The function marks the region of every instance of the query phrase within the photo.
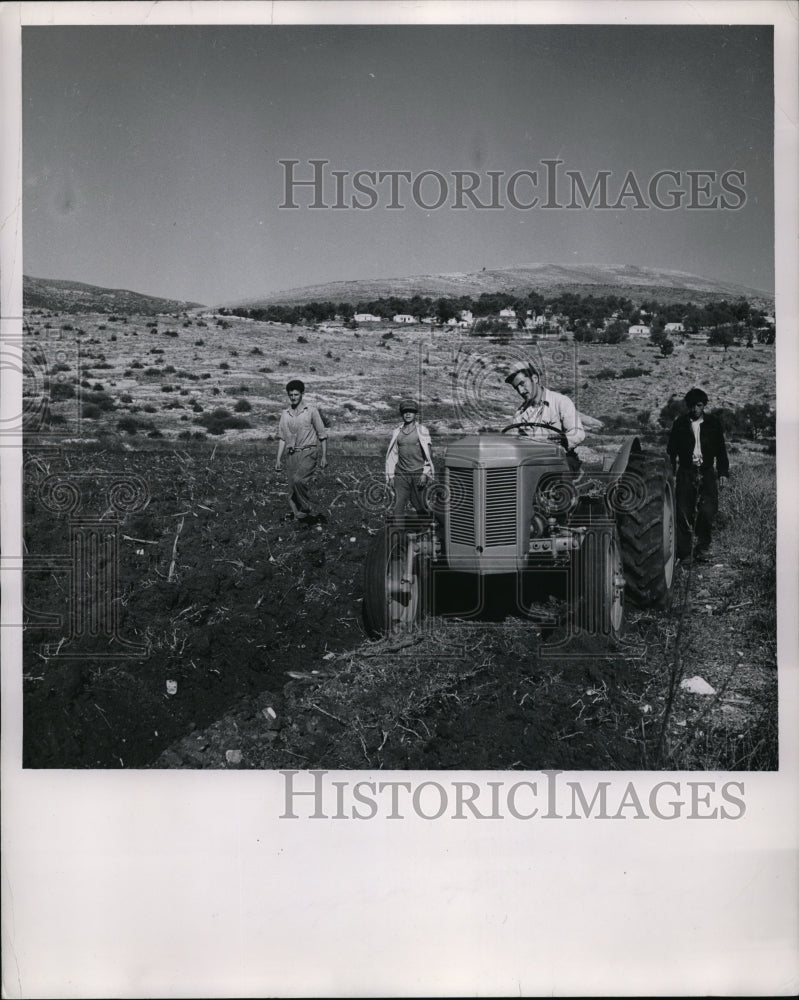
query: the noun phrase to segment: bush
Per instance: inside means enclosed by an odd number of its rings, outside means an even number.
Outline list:
[[[667,336],[660,344],[660,352],[663,357],[667,357],[674,353],[674,344]]]
[[[595,379],[602,380],[609,380],[614,379],[617,377],[614,369],[609,368],[605,368],[600,371],[593,376]]]
[[[122,432],[132,435],[136,435],[140,425],[136,419],[130,416],[124,416],[117,423],[117,429]]]
[[[308,339],[301,335],[297,337],[297,342],[301,344],[308,344]]]
[[[233,429],[246,429],[251,426],[248,421],[240,417],[236,417],[223,407],[214,410],[197,418],[195,422],[204,426],[209,433],[216,435],[222,435],[226,430]]]
[[[651,370],[638,367],[627,367],[621,371],[618,377],[621,378],[635,378],[644,375],[651,375]]]
[[[231,367],[229,363],[225,362],[221,362],[218,367],[223,370],[230,370]]]
[[[102,412],[98,406],[94,404],[88,403],[83,405],[82,410],[82,418],[95,420],[100,418]]]
[[[137,360],[131,363],[131,369],[141,369],[145,366],[139,361]]]
[[[245,399],[239,399],[236,403],[234,407],[234,412],[247,412],[251,411],[252,407],[249,401]]]
[[[75,391],[72,384],[64,382],[54,382],[50,388],[50,398],[51,402],[64,401],[75,397]]]
[[[85,403],[95,406],[100,410],[105,411],[111,411],[115,409],[114,403],[112,399],[106,392],[98,390],[87,394],[84,399]]]
[[[660,411],[658,417],[658,422],[660,426],[666,429],[670,429],[675,419],[687,411],[683,398],[676,395],[672,395],[669,400]]]

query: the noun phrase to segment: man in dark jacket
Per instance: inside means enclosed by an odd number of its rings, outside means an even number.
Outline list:
[[[676,473],[676,530],[677,558],[684,559],[690,555],[692,547],[692,530],[695,523],[695,541],[694,556],[703,559],[711,541],[711,526],[718,509],[718,487],[724,484],[729,472],[729,465],[721,422],[713,415],[704,413],[709,398],[700,388],[693,388],[684,396],[688,412],[675,420],[670,433],[667,450]]]

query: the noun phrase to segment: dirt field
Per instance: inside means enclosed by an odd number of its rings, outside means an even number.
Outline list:
[[[546,655],[559,630],[541,632],[496,601],[485,621],[463,623],[452,600],[433,627],[403,641],[368,641],[360,624],[364,551],[384,520],[379,500],[383,451],[401,396],[419,395],[439,460],[446,441],[466,429],[502,425],[516,404],[492,366],[539,349],[518,342],[501,346],[438,331],[293,329],[207,315],[150,318],[30,315],[30,340],[39,344],[29,363],[25,536],[27,545],[24,758],[28,767],[273,767],[528,769],[535,768],[772,767],[776,765],[776,650],[774,620],[774,461],[756,441],[732,444],[733,474],[710,564],[680,570],[673,614],[631,613],[626,645],[609,657],[585,640],[565,661]],[[774,347],[715,349],[689,342],[665,360],[646,342],[580,349],[561,341],[539,345],[555,389],[569,389],[583,412],[606,422],[586,440],[585,456],[615,453],[624,432],[638,430],[660,451],[656,416],[671,394],[704,384],[714,405],[733,407],[756,399],[774,403]],[[285,523],[285,482],[274,470],[276,424],[288,377],[302,375],[331,425],[330,466],[314,488],[329,521],[312,529]],[[69,575],[76,546],[84,545],[85,572],[109,598],[105,616],[75,628],[76,596],[91,592]],[[198,421],[222,407],[252,426],[214,434]],[[697,674],[713,686],[717,695],[668,694],[671,680]],[[81,487],[80,506],[56,487],[65,480]],[[41,613],[62,614],[62,622],[45,628]],[[129,490],[120,500],[111,487],[125,480]]]

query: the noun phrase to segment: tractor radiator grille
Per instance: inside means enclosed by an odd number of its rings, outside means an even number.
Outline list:
[[[508,545],[515,545],[517,541],[517,470],[512,468],[486,470],[486,492],[485,541],[486,547]]]
[[[475,545],[474,498],[474,476],[472,468],[448,468],[449,485],[450,538],[453,543],[469,545]]]

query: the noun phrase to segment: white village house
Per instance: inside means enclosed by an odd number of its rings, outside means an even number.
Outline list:
[[[674,322],[665,324],[664,332],[668,334],[669,333],[684,333],[685,331],[684,324],[681,322]]]
[[[406,314],[397,314],[393,316],[393,322],[399,324],[416,324],[417,320],[412,315]]]
[[[641,324],[634,324],[629,327],[628,334],[632,337],[647,337],[651,334],[651,329],[649,326]]]
[[[381,321],[380,317],[372,314],[366,313],[356,313],[354,316],[354,320],[359,323],[372,322],[379,322]]]

